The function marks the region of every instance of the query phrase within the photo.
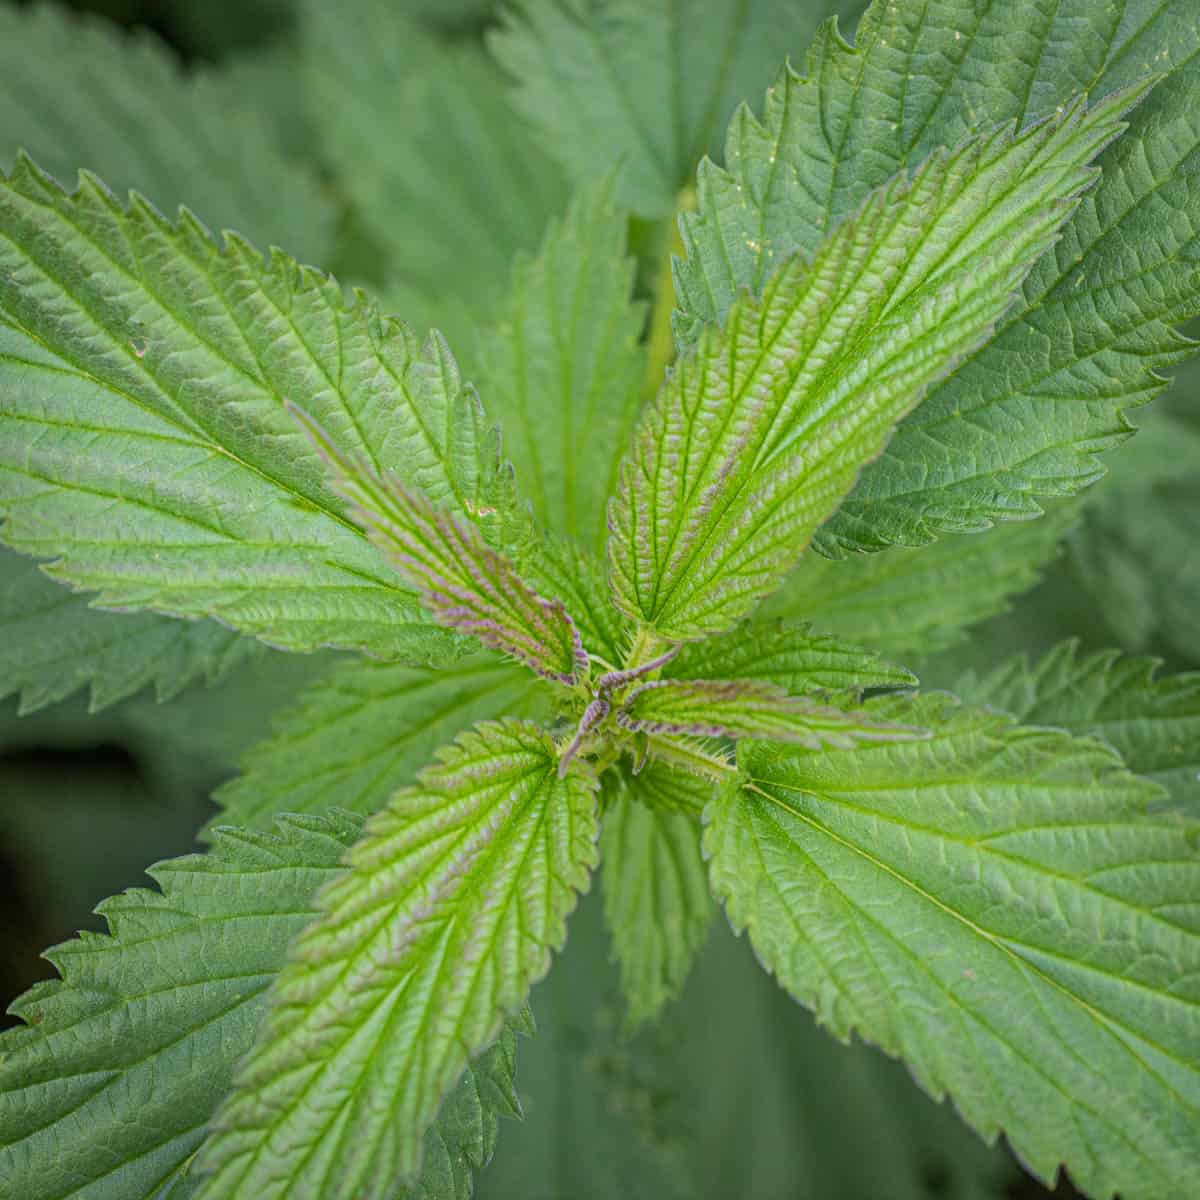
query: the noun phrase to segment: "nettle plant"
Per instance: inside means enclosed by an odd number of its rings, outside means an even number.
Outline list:
[[[50,951],[62,978],[27,992],[0,1047],[0,1192],[15,1197],[466,1197],[516,1099],[513,1074],[530,993],[568,937],[569,916],[598,869],[631,1027],[658,1017],[680,990],[718,900],[768,972],[838,1038],[875,1042],[989,1140],[1002,1133],[1033,1174],[1050,1181],[1062,1163],[1091,1196],[1184,1200],[1200,1176],[1200,871],[1195,822],[1197,687],[1136,660],[1063,652],[963,680],[966,699],[918,690],[914,642],[846,632],[872,603],[954,628],[980,619],[1033,579],[1077,511],[1067,497],[1103,473],[1095,455],[1128,437],[1123,410],[1150,399],[1192,348],[1176,327],[1200,311],[1200,36],[1190,2],[1061,5],[877,0],[850,45],[827,23],[802,66],[779,74],[760,112],[734,110],[720,167],[702,156],[717,125],[795,28],[781,5],[528,2],[507,15],[489,45],[515,82],[506,138],[544,145],[578,190],[477,326],[454,314],[475,390],[440,333],[421,336],[317,270],[111,191],[88,173],[69,191],[23,156],[0,188],[0,506],[6,543],[43,564],[27,586],[70,601],[55,637],[9,651],[16,687],[50,695],[64,639],[98,692],[118,667],[135,681],[194,676],[266,643],[282,651],[345,650],[223,790],[208,852],[154,866],[158,889],[124,893],[100,907],[111,927]],[[339,18],[313,5],[324,85],[337,74]]]

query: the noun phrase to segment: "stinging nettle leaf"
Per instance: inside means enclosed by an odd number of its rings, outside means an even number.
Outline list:
[[[875,717],[917,722],[934,731],[929,741],[814,752],[754,743],[742,753],[743,780],[733,780],[707,812],[705,843],[713,886],[768,968],[841,1039],[857,1034],[905,1060],[923,1087],[937,1098],[948,1093],[965,1119],[990,1140],[1003,1131],[1022,1160],[1043,1180],[1052,1180],[1061,1161],[1086,1193],[1142,1200],[1173,1200],[1191,1189],[1200,1142],[1200,868],[1192,825],[1171,814],[1146,814],[1160,789],[1126,772],[1109,746],[1056,731],[1021,728],[997,713],[957,708],[947,697],[870,702]]]
[[[560,781],[554,743],[533,725],[510,722],[481,724],[441,752],[440,760],[371,820],[347,861],[351,871],[321,895],[322,914],[299,938],[273,991],[271,1011],[256,1048],[241,1068],[235,1092],[219,1113],[199,1165],[211,1174],[200,1194],[205,1200],[257,1194],[266,1199],[293,1195],[298,1182],[330,1200],[379,1194],[414,1177],[421,1164],[423,1135],[469,1060],[498,1036],[506,1014],[516,1011],[565,938],[565,922],[596,861],[598,822],[595,776],[580,763]],[[284,1162],[276,1148],[290,1147]]]
[[[953,151],[935,154],[909,179],[902,174],[877,191],[821,244],[811,263],[792,257],[772,274],[761,296],[735,301],[720,332],[711,328],[679,363],[642,424],[610,510],[610,575],[618,607],[665,638],[692,639],[725,630],[777,587],[817,530],[842,501],[863,465],[880,454],[898,420],[916,405],[929,387],[987,339],[1034,263],[1049,248],[1096,172],[1088,163],[1124,129],[1123,115],[1148,89],[1146,83],[1088,109],[1083,98],[1017,137],[1010,126],[969,140]]]
[[[587,672],[589,660],[574,622],[559,600],[543,598],[521,579],[513,563],[487,545],[475,528],[438,509],[421,493],[405,488],[396,478],[377,475],[364,461],[353,461],[339,451],[325,431],[297,406],[289,406],[335,475],[337,489],[354,507],[354,512],[404,581],[417,592],[436,621],[455,632],[470,635],[489,647],[512,656],[540,676],[569,687],[575,685]]]
[[[843,710],[818,703],[808,696],[791,696],[774,684],[753,680],[719,680],[665,679],[639,685],[626,696],[614,719],[625,729],[638,733],[706,738],[761,739],[798,743],[813,749],[826,745],[848,748],[859,741],[905,741],[929,736],[926,732],[913,726],[874,719],[865,712]]]

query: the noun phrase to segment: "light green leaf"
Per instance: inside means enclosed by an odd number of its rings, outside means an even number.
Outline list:
[[[536,248],[549,218],[563,209],[568,196],[561,172],[535,143],[508,105],[501,73],[475,45],[447,46],[424,33],[390,0],[347,0],[337,5],[309,0],[301,6],[300,39],[302,76],[312,122],[322,136],[322,147],[362,222],[382,253],[381,274],[402,284],[399,314],[419,328],[438,325],[463,352],[479,318],[493,318],[508,290],[514,253]]]
[[[714,910],[700,848],[699,814],[716,789],[690,776],[673,771],[659,763],[649,763],[636,778],[620,772],[606,776],[606,813],[600,842],[605,913],[627,1003],[626,1026],[629,1030],[658,1016],[664,1005],[680,993],[694,958],[708,932]]]
[[[349,302],[335,282],[276,253],[266,262],[236,237],[220,250],[186,214],[172,227],[140,200],[125,210],[93,179],[70,198],[24,160],[0,189],[0,504],[4,539],[21,552],[57,559],[52,574],[98,595],[97,604],[191,617],[207,615],[291,650],[332,644],[427,660],[454,641],[433,629],[382,557],[346,518],[324,482],[304,434],[284,412],[284,398],[303,405],[345,449],[425,490],[433,501],[466,511],[496,476],[496,449],[444,343],[432,338],[422,350],[403,326],[383,320],[362,297]],[[508,514],[497,513],[484,525],[502,529]]]
[[[872,688],[914,687],[918,680],[911,672],[881,660],[873,651],[865,650],[827,634],[815,633],[808,624],[762,620],[749,622],[720,637],[685,645],[679,654],[664,668],[665,677],[685,679],[727,679],[750,678],[768,682],[794,694],[817,690],[849,692]]]
[[[847,748],[859,741],[900,741],[925,736],[923,731],[908,725],[874,720],[862,711],[848,711],[820,704],[808,696],[791,696],[773,684],[752,680],[663,679],[640,685],[629,692],[615,716],[617,724],[630,731],[647,734],[709,738],[765,738],[782,742],[795,742],[815,750],[823,744]]]
[[[684,639],[721,632],[777,587],[823,521],[836,509],[863,465],[882,451],[897,420],[989,334],[1033,263],[1052,242],[1095,173],[1087,164],[1124,127],[1120,116],[1139,94],[1135,90],[1087,110],[1082,100],[1016,139],[1008,127],[969,141],[952,153],[933,155],[912,178],[894,178],[824,242],[810,264],[795,256],[774,271],[760,299],[741,299],[730,308],[723,333],[710,328],[692,354],[682,358],[642,425],[611,510],[610,566],[617,604],[665,638]]]
[[[320,813],[335,806],[368,816],[382,808],[398,789],[411,783],[436,750],[476,721],[507,715],[525,715],[540,708],[542,691],[523,669],[490,655],[477,655],[435,668],[420,668],[360,659],[345,663],[307,690],[294,706],[277,718],[272,738],[251,750],[241,764],[244,773],[221,788],[214,797],[223,809],[217,821],[251,827],[268,827],[278,812]]]
[[[1126,0],[1108,5],[1079,0],[1021,7],[961,0],[877,0],[862,20],[854,50],[827,24],[806,61],[806,78],[786,69],[768,92],[761,122],[742,109],[731,124],[726,147],[727,172],[706,166],[700,171],[698,213],[684,218],[688,261],[678,265],[678,335],[690,343],[706,323],[721,321],[742,286],[758,290],[778,262],[793,254],[813,255],[829,230],[856,212],[873,188],[941,147],[1003,120],[1024,124],[1057,113],[1081,92],[1101,97],[1155,71],[1171,76],[1132,116],[1133,131],[1102,155],[1103,181],[1079,207],[1056,251],[1043,257],[994,339],[928,394],[817,540],[826,553],[927,542],[947,532],[975,530],[1038,512],[1039,498],[1074,493],[1099,476],[1098,452],[1116,446],[1130,429],[1121,412],[1151,398],[1162,386],[1159,373],[1190,352],[1171,328],[1200,310],[1196,271],[1200,200],[1194,164],[1200,145],[1200,77],[1193,66],[1200,44],[1193,0]]]
[[[982,534],[952,536],[926,548],[892,548],[882,553],[831,561],[811,553],[805,556],[779,593],[767,601],[762,614],[787,619],[811,619],[824,628],[892,655],[924,655],[961,640],[968,626],[1007,609],[1010,598],[1032,587],[1058,552],[1061,539],[1078,516],[1078,506],[1065,503],[1038,520],[1008,524]]]
[[[714,149],[735,105],[774,71],[789,51],[805,45],[820,18],[842,6],[827,0],[809,4],[783,0],[686,0],[521,0],[505,13],[505,26],[491,38],[490,47],[514,80],[514,104],[576,180],[588,180],[622,162],[621,202],[644,216],[661,217],[674,211],[676,194],[691,177],[702,155]]]
[[[260,645],[210,621],[180,621],[148,614],[127,615],[92,609],[86,596],[77,594],[47,578],[36,562],[0,547],[0,698],[16,693],[23,715],[66,698],[83,687],[89,689],[90,708],[96,712],[151,685],[158,700],[170,699],[199,678],[211,684],[223,678],[230,669],[253,656]]]
[[[955,709],[944,696],[912,701],[894,698],[868,706],[878,718],[909,720],[935,730],[931,741],[815,753],[755,744],[743,754],[744,779],[727,788],[709,812],[705,845],[714,884],[736,927],[748,929],[759,958],[843,1040],[854,1031],[904,1060],[931,1095],[949,1093],[963,1117],[990,1140],[1001,1131],[1036,1175],[1050,1181],[1061,1161],[1087,1193],[1138,1200],[1173,1200],[1189,1192],[1200,1147],[1200,866],[1192,826],[1174,817],[1145,815],[1158,787],[1127,773],[1108,746],[1058,732],[1017,727],[996,713]]]
[[[1116,650],[1081,656],[1075,641],[1061,644],[1033,665],[1024,655],[981,676],[972,671],[960,679],[953,690],[967,703],[991,705],[1026,724],[1047,725],[1101,738],[1113,747],[1132,771],[1152,779],[1168,790],[1176,804],[1189,806],[1194,815],[1200,816],[1200,672],[1158,677],[1159,659],[1122,657]]]
[[[184,204],[212,229],[233,228],[260,245],[278,245],[306,261],[325,261],[332,244],[334,212],[314,172],[284,159],[275,134],[238,72],[208,68],[185,72],[168,48],[146,33],[127,36],[113,26],[41,2],[30,7],[0,7],[0,164],[7,170],[19,148],[25,150],[65,185],[71,185],[82,167],[98,173],[120,194],[136,188],[167,214]]]
[[[572,687],[587,673],[588,660],[577,628],[560,600],[543,598],[519,577],[514,563],[491,548],[473,525],[438,509],[420,492],[407,489],[393,477],[378,474],[364,461],[354,461],[338,450],[327,433],[298,408],[293,411],[320,451],[334,478],[336,490],[351,503],[353,515],[365,528],[403,580],[419,594],[424,605],[438,623],[453,631],[473,636],[486,646],[512,656],[543,678]]]
[[[614,488],[618,465],[628,446],[636,419],[645,368],[639,337],[644,321],[642,306],[631,303],[634,263],[626,255],[627,215],[613,206],[611,179],[576,195],[564,219],[551,225],[535,259],[517,262],[511,294],[499,311],[498,324],[485,336],[480,352],[480,377],[487,382],[489,409],[505,430],[504,444],[542,527],[570,537],[594,552],[602,551],[607,535],[605,503]]]
[[[498,1035],[505,1014],[516,1010],[565,938],[565,921],[596,860],[596,779],[581,765],[560,781],[554,743],[534,726],[510,722],[482,725],[460,737],[420,779],[371,820],[347,861],[352,871],[322,895],[323,915],[300,936],[274,990],[271,1013],[257,1047],[241,1068],[235,1093],[219,1114],[199,1165],[213,1173],[200,1194],[207,1200],[234,1196],[289,1197],[300,1179],[324,1198],[355,1197],[411,1179],[420,1168],[422,1136],[466,1063]]]

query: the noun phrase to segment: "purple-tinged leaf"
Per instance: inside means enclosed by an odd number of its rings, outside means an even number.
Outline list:
[[[353,505],[353,514],[405,582],[415,589],[434,619],[444,627],[473,636],[487,646],[512,656],[542,677],[572,687],[587,673],[589,661],[573,621],[559,600],[543,598],[522,579],[510,561],[487,545],[474,527],[436,509],[424,494],[408,489],[393,478],[379,476],[364,463],[350,459],[337,448],[322,428],[296,405],[288,405],[335,475],[335,489]]]
[[[798,743],[814,750],[822,746],[848,748],[861,741],[888,742],[925,739],[926,732],[915,727],[883,721],[860,711],[849,711],[822,705],[807,697],[791,696],[774,685],[752,680],[660,680],[641,685],[628,695],[614,720],[627,731],[657,735],[679,735],[709,738],[756,739]]]

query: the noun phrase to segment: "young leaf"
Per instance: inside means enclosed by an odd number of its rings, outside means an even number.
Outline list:
[[[38,984],[10,1009],[27,1024],[0,1034],[0,1175],[7,1195],[33,1200],[89,1195],[148,1200],[193,1194],[189,1163],[203,1138],[206,1121],[232,1082],[236,1062],[249,1050],[265,1007],[265,989],[285,961],[288,944],[310,918],[314,895],[322,884],[342,874],[341,859],[360,829],[355,819],[288,817],[270,833],[222,829],[209,853],[159,863],[149,871],[162,891],[138,889],[113,897],[98,908],[112,931],[106,936],[88,933],[47,953],[63,978]],[[470,1188],[440,1190],[442,1180],[486,1161],[494,1144],[496,1115],[519,1112],[513,1088],[513,1034],[508,1032],[477,1060],[447,1102],[426,1139],[426,1190],[416,1194],[466,1200]]]
[[[995,122],[1014,119],[1020,126],[1055,113],[1081,90],[1103,96],[1154,70],[1170,76],[1133,115],[1133,130],[1102,156],[1103,182],[1080,205],[1056,254],[1044,256],[994,339],[928,395],[817,539],[828,553],[926,543],[947,532],[978,530],[994,522],[1036,514],[1039,498],[1076,492],[1100,475],[1097,452],[1116,446],[1130,430],[1121,412],[1153,397],[1163,386],[1160,372],[1191,352],[1172,328],[1199,311],[1195,266],[1200,200],[1193,163],[1200,146],[1200,32],[1191,0],[1125,0],[1120,4],[1025,5],[1015,21],[1012,5],[940,0],[936,18],[917,0],[877,0],[864,17],[853,49],[827,24],[807,59],[806,78],[786,69],[769,91],[761,122],[743,108],[729,126],[725,172],[706,164],[699,173],[697,214],[684,217],[688,259],[677,268],[678,336],[690,343],[709,322],[720,322],[742,287],[758,290],[775,265],[792,254],[812,255],[830,230],[856,212],[872,190],[937,149]]]
[[[347,860],[352,871],[322,894],[323,915],[300,936],[273,992],[273,1006],[259,1043],[240,1071],[236,1092],[220,1113],[199,1165],[213,1173],[200,1194],[207,1200],[254,1194],[266,1199],[292,1195],[299,1179],[330,1200],[413,1179],[421,1165],[421,1138],[468,1059],[498,1036],[504,1015],[519,1007],[565,937],[565,921],[596,860],[597,815],[594,776],[581,764],[560,781],[554,743],[534,726],[506,721],[466,732],[371,822]]]
[[[614,773],[607,795],[606,814],[601,839],[602,879],[605,913],[627,1003],[626,1026],[628,1030],[653,1019],[683,986],[694,957],[707,935],[714,910],[700,848],[699,814],[715,788],[653,762],[635,777]]]
[[[824,744],[846,748],[858,741],[897,741],[926,736],[922,730],[906,725],[874,720],[864,713],[823,706],[808,697],[791,696],[773,684],[752,680],[714,680],[666,679],[642,684],[629,693],[616,715],[616,722],[627,730],[649,734],[718,738],[760,738],[797,743],[815,749]]]
[[[334,475],[336,488],[354,507],[353,511],[404,581],[419,593],[425,607],[438,623],[456,632],[474,636],[485,645],[512,656],[542,677],[571,687],[587,672],[588,662],[578,630],[560,601],[543,598],[520,578],[512,562],[489,547],[475,528],[439,510],[421,493],[406,488],[394,478],[378,475],[364,461],[354,462],[339,451],[325,431],[298,409],[293,409]]]
[[[517,262],[511,294],[500,310],[500,321],[484,338],[480,350],[480,376],[487,381],[489,409],[504,428],[504,446],[531,500],[540,526],[575,539],[592,552],[602,550],[607,533],[604,506],[615,485],[618,464],[628,445],[637,414],[645,367],[639,336],[645,319],[641,304],[631,304],[634,264],[626,255],[628,216],[614,206],[610,179],[577,194],[563,219],[552,224],[535,259]]]
[[[760,299],[741,299],[730,308],[723,333],[711,329],[678,365],[641,427],[610,513],[610,562],[614,592],[621,609],[669,639],[691,639],[725,630],[781,582],[819,526],[839,504],[864,464],[880,453],[897,421],[940,379],[988,336],[1033,264],[1050,245],[1096,172],[1087,163],[1125,127],[1120,118],[1144,86],[1088,109],[1081,98],[1055,117],[1014,138],[1011,127],[971,139],[952,152],[932,155],[911,179],[898,175],[824,241],[810,263],[793,257],[773,273]]]
[[[851,692],[871,688],[915,687],[917,679],[911,672],[881,660],[877,655],[829,635],[814,633],[809,625],[777,621],[750,621],[719,637],[685,645],[677,657],[665,667],[664,674],[671,679],[754,679],[773,684],[792,694],[817,691]]]
[[[1036,520],[1009,523],[982,534],[950,536],[930,546],[913,549],[898,547],[876,554],[830,560],[812,553],[805,555],[779,592],[763,605],[762,616],[786,619],[810,619],[834,633],[849,637],[888,654],[922,656],[961,641],[968,627],[1009,609],[1009,599],[1035,586],[1042,571],[1059,554],[1061,540],[1080,515],[1077,503],[1067,501]]]
[[[212,229],[233,228],[259,245],[278,245],[306,261],[326,261],[333,242],[334,209],[315,173],[283,157],[273,128],[262,116],[255,96],[243,86],[243,73],[226,68],[184,69],[167,47],[148,34],[124,35],[112,24],[44,3],[26,7],[0,7],[0,166],[7,170],[20,148],[69,187],[82,167],[98,173],[119,195],[135,188],[168,214],[184,203]]]
[[[348,303],[337,283],[276,253],[265,262],[240,239],[230,238],[222,251],[186,213],[174,227],[138,198],[125,210],[92,178],[70,197],[24,159],[0,188],[0,505],[5,541],[23,553],[56,558],[54,576],[99,594],[97,604],[193,617],[206,615],[290,649],[309,650],[327,643],[427,661],[453,641],[429,625],[382,557],[344,516],[321,479],[305,436],[283,409],[284,398],[303,405],[344,448],[427,492],[433,501],[465,510],[496,490],[496,447],[484,432],[477,401],[462,385],[444,343],[432,338],[422,350],[404,327],[382,319],[362,297]],[[487,520],[499,529],[509,517],[500,510]]]
[[[663,217],[674,211],[676,194],[690,178],[700,157],[710,150],[736,104],[760,84],[791,49],[806,44],[819,19],[841,6],[826,0],[803,4],[780,0],[564,0],[549,3],[521,0],[505,13],[505,25],[489,45],[515,82],[514,105],[577,180],[590,180],[620,161],[621,202],[644,216]]]
[[[961,678],[953,691],[969,704],[988,704],[1027,724],[1052,726],[1101,738],[1114,747],[1130,770],[1156,781],[1170,793],[1173,801],[1200,817],[1200,672],[1157,677],[1160,661],[1150,658],[1129,658],[1111,650],[1081,657],[1076,641],[1061,644],[1033,665],[1024,655],[981,677],[972,673]]]
[[[482,653],[434,668],[414,668],[362,658],[346,662],[308,689],[293,706],[276,720],[273,737],[253,749],[241,763],[242,774],[221,788],[214,797],[223,809],[217,821],[251,827],[268,827],[279,812],[323,812],[334,806],[367,816],[383,808],[396,790],[411,783],[436,750],[477,721],[508,715],[530,715],[539,709],[542,691],[523,669]]]
[[[868,706],[876,718],[909,720],[935,730],[930,741],[812,753],[754,743],[743,753],[743,771],[709,810],[705,844],[714,885],[736,927],[748,929],[758,956],[786,988],[844,1040],[854,1031],[902,1058],[935,1098],[949,1092],[962,1115],[989,1140],[1003,1130],[1021,1159],[1042,1179],[1051,1180],[1060,1161],[1088,1194],[1159,1200],[1188,1193],[1200,1144],[1200,862],[1186,823],[1144,813],[1159,789],[1125,772],[1114,752],[1098,742],[1047,730],[1021,729],[995,713],[955,709],[944,696],[891,699]]]
[[[0,698],[16,693],[22,714],[31,713],[87,687],[91,711],[99,711],[152,685],[158,700],[170,699],[199,678],[211,684],[223,678],[229,670],[253,657],[262,646],[211,621],[181,621],[149,614],[118,614],[90,608],[87,597],[74,593],[45,576],[37,562],[0,547]]]

